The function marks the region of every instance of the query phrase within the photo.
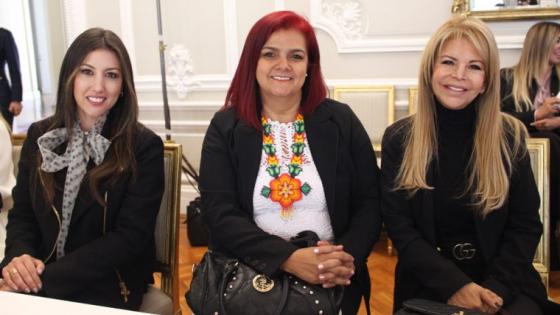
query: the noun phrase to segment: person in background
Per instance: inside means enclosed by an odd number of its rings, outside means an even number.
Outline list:
[[[12,195],[12,189],[15,184],[14,168],[12,158],[12,146],[11,131],[9,126],[5,120],[0,116],[0,148],[3,148],[0,151],[0,262],[4,257],[6,230],[8,211],[13,206]]]
[[[500,112],[499,91],[499,56],[495,40],[488,26],[478,19],[458,16],[444,23],[429,40],[421,61],[418,88],[418,109],[416,114],[396,122],[387,129],[383,137],[381,177],[383,218],[390,237],[399,252],[395,275],[394,309],[401,308],[404,301],[414,298],[423,298],[492,314],[503,310],[513,314],[559,314],[559,306],[548,301],[546,290],[532,262],[542,231],[542,225],[539,218],[539,197],[525,144],[526,130],[518,120]]]
[[[560,99],[558,95],[560,87],[559,77],[560,71],[560,24],[553,22],[540,22],[533,25],[527,33],[518,63],[513,67],[501,69],[501,88],[502,110],[507,113],[519,119],[528,129],[531,137],[549,139],[550,147],[550,175],[549,179],[550,187],[549,199],[550,229],[550,261],[552,270],[560,270],[560,243],[558,239],[558,221],[560,217],[560,171],[559,167],[560,151]]]
[[[21,102],[22,100],[22,88],[20,68],[18,52],[16,44],[10,31],[0,27],[0,109],[1,113],[12,129],[13,123],[13,117],[18,116],[21,112],[23,107]],[[6,64],[7,64],[9,71],[9,82],[5,72]]]
[[[279,11],[264,16],[254,24],[247,37],[239,63],[226,97],[225,105],[212,119],[203,143],[200,176],[203,216],[209,227],[211,249],[237,257],[257,271],[269,276],[279,271],[288,272],[310,283],[331,287],[338,285],[345,286],[342,314],[357,314],[362,295],[369,301],[370,284],[366,260],[378,236],[381,224],[378,197],[378,169],[371,142],[364,128],[349,106],[326,98],[327,90],[321,71],[319,50],[315,34],[310,24],[302,17],[290,11]],[[299,249],[288,240],[303,230],[315,231],[321,240],[319,246]]]
[[[14,205],[8,216],[5,258],[0,264],[3,279],[0,290],[37,294],[51,298],[135,310],[139,308],[152,276],[155,252],[154,228],[164,188],[163,145],[159,137],[138,122],[138,105],[130,59],[123,42],[112,31],[93,27],[79,35],[70,46],[63,60],[58,85],[56,109],[54,115],[31,125],[22,149],[16,186],[13,191]]]

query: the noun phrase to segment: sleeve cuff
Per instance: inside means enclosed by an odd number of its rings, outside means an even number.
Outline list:
[[[488,278],[481,284],[483,287],[488,289],[492,291],[498,295],[503,299],[504,303],[504,305],[507,305],[512,301],[513,297],[511,290],[498,280],[494,278]]]

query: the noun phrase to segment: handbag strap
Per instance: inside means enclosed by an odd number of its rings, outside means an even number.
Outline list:
[[[282,313],[283,309],[286,304],[288,295],[289,285],[289,280],[287,274],[284,274],[282,278],[283,283],[281,299],[274,314],[276,315],[280,315]]]
[[[227,283],[228,280],[235,269],[235,268],[232,267],[228,265],[227,271],[221,281],[219,289],[219,305],[221,314],[225,315],[227,314],[225,308],[224,304],[225,304],[223,299],[224,299],[225,290]]]

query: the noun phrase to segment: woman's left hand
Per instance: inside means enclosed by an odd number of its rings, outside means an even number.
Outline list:
[[[316,252],[318,258],[321,262],[318,266],[320,274],[319,273],[319,278],[324,287],[327,288],[333,287],[337,285],[349,285],[351,282],[351,278],[355,272],[354,258],[349,254],[345,252],[342,245],[333,245],[326,241],[319,241],[317,245]]]
[[[33,257],[27,254],[25,254],[18,257],[14,257],[2,270],[2,276],[5,284],[9,285],[12,290],[16,292],[20,292],[31,293],[31,292],[38,293],[42,288],[42,284],[40,276],[45,268],[44,263],[40,260]]]
[[[556,117],[550,118],[546,118],[539,120],[536,121],[530,124],[533,126],[539,130],[543,130],[548,131],[560,128],[560,116],[556,116]]]

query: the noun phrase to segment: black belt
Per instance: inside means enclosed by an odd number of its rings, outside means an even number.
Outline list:
[[[447,257],[454,260],[459,261],[468,261],[473,259],[478,256],[477,253],[478,252],[477,243],[473,237],[466,237],[462,238],[455,238],[451,240],[442,240],[439,242],[442,249],[443,249],[442,254]]]
[[[451,249],[451,255],[457,260],[469,260],[474,258],[476,254],[477,250],[474,244],[473,244],[469,242],[465,242],[463,243],[458,243],[454,245]]]

